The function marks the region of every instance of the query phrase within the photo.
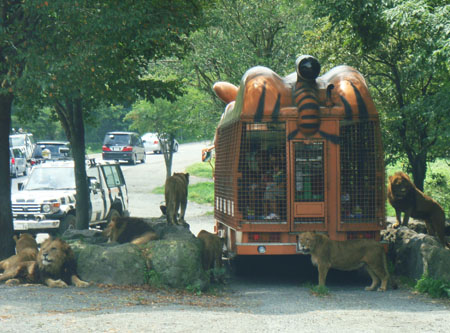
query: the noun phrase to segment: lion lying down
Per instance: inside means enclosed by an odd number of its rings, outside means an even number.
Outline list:
[[[357,269],[361,267],[365,266],[372,279],[372,283],[366,290],[373,291],[381,280],[381,285],[377,291],[386,291],[389,280],[389,274],[387,268],[387,262],[383,245],[374,240],[364,239],[341,241],[334,241],[329,239],[327,235],[310,232],[305,232],[300,235],[300,250],[307,254],[311,254],[311,262],[318,267],[319,279],[319,286],[325,286],[327,274],[330,268],[348,271]]]
[[[23,233],[18,238],[15,234],[13,237],[16,243],[16,254],[4,260],[0,261],[0,272],[4,273],[0,275],[0,279],[4,276],[8,277],[16,271],[16,267],[22,262],[31,261],[35,261],[37,257],[38,251],[38,246],[36,241],[32,235],[27,233]]]
[[[50,287],[66,287],[70,284],[80,287],[87,287],[89,283],[81,280],[76,274],[76,262],[73,252],[68,243],[58,238],[54,239],[51,237],[44,241],[38,254],[36,260],[23,261],[17,262],[1,275],[0,273],[0,281],[7,281],[6,284],[21,283],[42,283]]]

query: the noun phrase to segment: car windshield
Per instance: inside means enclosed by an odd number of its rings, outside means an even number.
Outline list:
[[[44,168],[38,168],[34,169],[29,178],[28,182],[25,187],[26,190],[40,190],[53,189],[57,190],[68,189],[75,189],[75,177],[73,168],[63,167],[46,167]]]
[[[130,141],[130,136],[126,134],[110,134],[105,137],[104,144],[113,145],[128,145]]]
[[[50,150],[52,158],[53,157],[58,157],[62,155],[60,151],[60,148],[68,148],[66,145],[62,144],[42,144],[38,145],[40,146],[42,150],[46,149]]]
[[[25,136],[12,136],[14,137],[10,137],[10,146],[14,146],[13,147],[17,146],[21,146],[25,145]]]

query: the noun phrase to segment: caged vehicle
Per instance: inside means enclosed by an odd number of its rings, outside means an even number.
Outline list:
[[[380,240],[380,232],[385,226],[385,174],[379,117],[363,77],[358,71],[348,66],[338,66],[319,77],[320,63],[310,55],[297,58],[296,72],[282,78],[268,68],[259,66],[248,70],[243,77],[239,87],[226,82],[219,82],[214,85],[214,91],[227,105],[216,130],[214,146],[215,154],[215,199],[214,216],[216,221],[215,232],[225,240],[225,255],[230,258],[246,255],[279,255],[302,254],[299,236],[302,232],[311,231],[326,233],[333,240],[365,238]],[[203,160],[208,161],[212,152],[211,148],[203,150]]]
[[[18,177],[19,174],[23,175],[27,175],[27,161],[24,154],[20,148],[10,148],[10,174],[12,178]]]
[[[137,160],[145,164],[146,158],[145,149],[141,139],[137,133],[131,132],[108,132],[105,136],[102,149],[102,154],[103,160],[113,160],[117,161],[121,160],[125,160],[129,163],[135,165]]]
[[[15,232],[27,232],[32,233],[45,232],[53,234],[60,233],[75,227],[76,203],[76,191],[74,165],[74,161],[54,161],[48,160],[34,166],[27,182],[18,184],[19,191],[11,195],[14,228]],[[98,163],[91,159],[87,163],[87,172],[89,184],[90,204],[89,214],[90,218],[89,225],[93,227],[106,225],[115,216],[129,216],[128,190],[119,163],[105,162]]]

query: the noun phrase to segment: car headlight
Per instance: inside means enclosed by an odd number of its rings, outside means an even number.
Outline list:
[[[53,213],[58,211],[60,207],[60,203],[50,203],[46,204],[43,204],[42,207],[42,212],[47,214],[49,213]]]

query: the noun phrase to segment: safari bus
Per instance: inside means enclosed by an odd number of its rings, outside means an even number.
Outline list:
[[[311,231],[326,233],[332,240],[342,240],[363,238],[380,240],[380,230],[385,227],[385,175],[379,116],[362,75],[354,68],[347,66],[337,66],[319,77],[321,66],[316,58],[307,55],[297,58],[295,72],[283,78],[267,67],[253,67],[244,74],[239,86],[226,82],[217,82],[213,88],[218,97],[227,104],[217,128],[214,141],[215,166],[214,170],[215,190],[214,216],[216,221],[215,230],[224,241],[228,257],[251,255],[291,255],[300,253],[298,238],[302,232]],[[208,159],[212,149],[205,149],[203,159]]]

